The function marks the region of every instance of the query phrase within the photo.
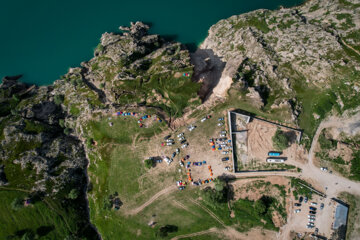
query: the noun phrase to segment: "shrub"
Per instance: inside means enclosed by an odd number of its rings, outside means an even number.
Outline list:
[[[65,120],[63,119],[59,119],[59,123],[60,127],[64,128],[65,126]]]
[[[145,163],[145,167],[151,169],[149,168],[153,167],[153,161],[151,159],[147,159],[143,162]]]
[[[61,105],[63,103],[64,99],[64,95],[55,95],[54,97],[54,101],[56,105]]]
[[[12,201],[11,205],[12,209],[17,211],[18,210],[24,207],[24,200],[20,198],[16,198]]]
[[[17,94],[13,94],[12,97],[12,98],[15,102],[19,102],[20,100],[19,96]]]
[[[102,89],[106,86],[105,85],[104,83],[100,83],[99,87]]]
[[[281,151],[285,149],[289,146],[289,140],[285,133],[278,128],[275,134],[272,138],[274,148],[277,150]]]
[[[179,231],[178,230],[178,227],[174,225],[166,225],[164,226],[159,228],[157,233],[155,234],[159,237],[163,237],[161,238],[168,236],[168,233],[175,232]]]
[[[76,199],[77,198],[79,194],[77,189],[72,189],[69,193],[67,197],[67,198],[72,199]]]
[[[30,231],[26,231],[23,235],[21,239],[22,240],[31,240],[35,239],[36,236],[35,235],[32,231],[28,230]]]
[[[69,128],[65,128],[64,130],[64,134],[67,135],[69,135],[71,133],[71,129]]]

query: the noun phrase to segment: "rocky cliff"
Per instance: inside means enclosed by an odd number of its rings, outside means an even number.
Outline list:
[[[360,86],[359,80],[360,40],[360,2],[356,0],[351,1],[339,0],[322,1],[312,0],[298,7],[273,11],[265,10],[259,10],[222,20],[210,28],[208,36],[202,44],[195,57],[207,53],[208,60],[214,59],[224,65],[218,77],[219,83],[212,89],[213,97],[219,97],[226,98],[228,92],[239,95],[240,101],[248,102],[255,108],[267,113],[271,113],[281,108],[290,115],[282,121],[296,123],[306,128],[304,121],[314,122],[325,115],[321,108],[326,108],[325,112],[329,111],[334,107],[342,110],[354,106],[354,97],[359,94]],[[204,82],[210,82],[215,81],[203,72],[204,64],[200,61],[195,69]],[[318,93],[317,98],[326,93],[332,95],[319,100],[314,98],[316,94],[308,96],[306,92]],[[316,107],[324,102],[330,102],[331,106]]]

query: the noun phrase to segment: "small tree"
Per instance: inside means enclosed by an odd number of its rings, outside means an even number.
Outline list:
[[[91,148],[93,143],[93,139],[91,138],[87,138],[86,141],[86,146],[89,148]]]
[[[150,169],[153,165],[153,161],[151,159],[147,159],[143,162],[145,163],[145,167]]]
[[[254,208],[256,212],[260,215],[264,214],[266,210],[266,206],[262,200],[260,199],[256,201],[254,205]]]
[[[275,134],[272,138],[274,148],[277,150],[281,151],[285,149],[289,146],[289,140],[285,133],[278,128]]]
[[[13,210],[18,210],[24,207],[24,200],[20,198],[16,198],[12,201],[11,206]]]
[[[100,83],[99,87],[102,89],[105,87],[104,83]]]
[[[72,199],[76,199],[78,197],[79,193],[77,189],[72,189],[69,193],[67,197],[67,198]]]

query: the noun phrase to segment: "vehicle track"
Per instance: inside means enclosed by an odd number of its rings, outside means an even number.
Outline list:
[[[140,206],[134,209],[129,211],[130,216],[131,215],[135,215],[142,211],[145,208],[151,204],[156,200],[163,195],[165,195],[176,190],[178,188],[175,185],[165,188],[154,195],[146,202]]]

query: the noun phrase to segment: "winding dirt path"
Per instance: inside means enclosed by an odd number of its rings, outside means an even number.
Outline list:
[[[130,210],[128,214],[133,215],[135,215],[142,211],[145,208],[151,204],[156,200],[163,195],[169,194],[169,193],[174,191],[178,188],[174,185],[166,188],[165,188],[154,195],[146,202],[142,205],[132,210]]]
[[[218,222],[224,227],[226,227],[226,226],[222,220],[221,220],[210,210],[196,201],[197,200],[192,199],[188,199],[192,202],[203,209],[205,211],[213,218]]]

